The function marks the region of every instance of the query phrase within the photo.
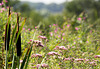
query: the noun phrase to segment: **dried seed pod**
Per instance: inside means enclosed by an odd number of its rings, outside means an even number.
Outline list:
[[[11,25],[9,24],[9,27],[8,27],[8,23],[6,24],[6,28],[5,28],[5,51],[7,46],[7,50],[9,50],[9,42],[10,42],[10,32],[11,32]],[[7,32],[7,29],[8,29],[8,32]],[[8,33],[8,34],[7,34]]]
[[[16,43],[17,52],[17,56],[20,56],[21,54],[21,35],[20,33]],[[16,38],[18,35],[18,30],[16,33]]]
[[[17,52],[17,56],[21,56],[21,35],[20,33],[16,43]],[[17,13],[17,27],[16,38],[17,38],[19,31],[19,17]]]
[[[5,32],[5,51],[7,46],[7,50],[9,50],[9,46],[10,38],[11,26],[11,25],[7,23],[6,25]],[[8,17],[8,19],[11,13],[10,12],[10,6],[9,8]]]

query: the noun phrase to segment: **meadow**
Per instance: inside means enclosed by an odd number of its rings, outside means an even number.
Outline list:
[[[90,22],[89,24],[89,18],[87,18],[83,11],[80,15],[76,16],[74,16],[70,19],[66,18],[68,17],[63,16],[64,21],[61,28],[57,23],[51,24],[50,24],[48,28],[49,30],[45,33],[43,32],[47,29],[41,30],[40,27],[44,25],[41,23],[40,23],[36,26],[27,27],[27,18],[21,16],[21,13],[17,12],[14,12],[11,8],[4,6],[6,7],[0,7],[0,65],[1,69],[100,69],[100,30],[96,29],[95,28],[96,23],[91,24]]]

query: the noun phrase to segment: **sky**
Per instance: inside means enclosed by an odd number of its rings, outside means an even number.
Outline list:
[[[19,0],[22,1],[27,1],[36,3],[41,2],[45,3],[46,4],[55,3],[59,4],[64,2],[69,0]]]

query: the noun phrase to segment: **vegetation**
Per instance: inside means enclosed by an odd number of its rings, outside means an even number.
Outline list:
[[[32,9],[27,5],[24,4],[24,5],[20,7],[24,9],[24,11],[20,9],[20,11],[16,10],[17,11],[16,13],[13,9],[13,5],[12,7],[7,7],[2,1],[0,4],[0,67],[3,69],[100,69],[100,26],[99,9],[96,9],[95,10],[96,12],[90,10],[95,9],[89,7],[88,12],[86,9],[88,8],[81,8],[83,7],[82,5],[84,2],[86,5],[87,1],[83,0],[77,0],[77,2],[73,1],[67,3],[67,5],[64,10],[62,14],[51,14],[47,16],[45,16]],[[99,0],[87,0],[93,3],[99,3]],[[88,13],[94,14],[93,16]],[[8,0],[5,0],[5,4],[7,1]],[[93,6],[94,7],[94,4],[92,4]],[[80,6],[75,6],[78,5]],[[28,6],[26,7],[23,6]],[[72,9],[75,8],[77,9]],[[97,14],[98,11],[98,16]],[[31,14],[26,14],[29,13]]]

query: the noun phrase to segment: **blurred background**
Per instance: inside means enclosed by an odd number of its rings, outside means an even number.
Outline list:
[[[46,29],[47,32],[48,30],[48,28],[50,24],[58,24],[60,28],[61,27],[62,28],[63,27],[63,23],[67,20],[67,21],[72,19],[73,17],[77,17],[81,14],[83,14],[83,15],[86,19],[88,18],[87,22],[91,24],[95,23],[94,27],[95,29],[100,27],[99,23],[100,25],[100,0],[7,0],[8,2],[7,1],[6,6],[9,6],[10,5],[13,9],[15,12],[19,12],[23,14],[20,15],[27,18],[26,27],[26,28],[30,27],[28,28],[32,28],[36,26],[40,23],[42,24],[40,28],[42,29]]]

